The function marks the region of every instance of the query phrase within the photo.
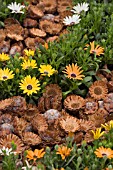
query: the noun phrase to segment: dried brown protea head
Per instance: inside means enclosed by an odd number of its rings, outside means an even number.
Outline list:
[[[43,113],[44,112],[46,111],[45,106],[45,98],[43,96],[39,98],[38,103],[38,107],[39,111]]]
[[[85,104],[85,100],[81,97],[73,94],[68,96],[67,96],[65,100],[64,101],[64,105],[65,109],[67,109],[71,111],[77,111],[81,109],[82,109]]]
[[[14,131],[14,128],[12,124],[8,123],[4,123],[0,125],[0,127],[2,131],[6,131],[7,133],[7,131],[11,133]]]
[[[11,148],[13,143],[14,144],[16,145],[16,149],[15,152],[17,153],[21,153],[24,149],[24,145],[21,140],[20,138],[13,134],[10,134],[5,137],[6,138],[0,139],[0,149],[4,147],[3,146],[10,148]]]
[[[17,41],[23,40],[22,34],[23,32],[23,27],[18,24],[13,24],[7,27],[6,28],[6,33],[7,37],[8,37]]]
[[[108,81],[107,83],[108,89],[109,92],[113,92],[113,79],[112,81]]]
[[[104,108],[110,113],[112,113],[113,111],[113,93],[111,93],[107,94],[107,95],[104,99]]]
[[[47,130],[48,129],[48,125],[46,121],[46,120],[43,115],[40,114],[36,116],[32,119],[31,123],[34,129],[35,130],[39,132],[40,133],[41,133]]]
[[[84,132],[86,132],[90,130],[95,129],[95,127],[92,121],[88,121],[83,119],[80,119],[79,124],[80,122],[80,130]]]
[[[12,111],[16,113],[17,112],[24,112],[22,111],[26,110],[26,102],[24,97],[19,96],[15,96],[11,98],[13,101],[13,106]]]
[[[100,127],[102,123],[103,124],[104,124],[106,120],[102,114],[98,112],[99,113],[95,113],[91,115],[88,115],[88,120],[93,122],[94,126],[96,127]]]
[[[30,49],[35,50],[35,48],[34,41],[35,43],[35,38],[27,37],[24,41],[26,46]]]
[[[56,96],[50,100],[51,104],[51,108],[56,110],[61,111],[62,109],[62,103],[60,98],[59,100],[59,96]]]
[[[3,100],[0,101],[0,111],[2,111],[11,110],[13,106],[13,100],[10,98]]]
[[[83,132],[76,132],[74,135],[74,142],[78,143],[77,144],[81,143],[82,140],[84,136]]]
[[[48,110],[43,114],[46,119],[49,120],[53,120],[58,119],[61,115],[59,111],[54,109],[49,109],[51,110]]]
[[[79,113],[79,118],[81,119],[88,120],[88,114],[85,114],[84,110],[80,110]]]
[[[63,12],[67,10],[67,8],[70,8],[71,10],[72,6],[72,0],[67,0],[69,1],[65,0],[58,0],[58,3],[57,10],[59,13]]]
[[[5,28],[7,28],[12,25],[17,24],[21,25],[20,24],[19,21],[13,18],[7,18],[4,20],[4,24]]]
[[[30,18],[37,19],[42,18],[44,15],[43,9],[38,6],[34,5],[29,5],[28,10],[28,14]]]
[[[0,29],[0,41],[4,41],[6,37],[6,33],[4,29]]]
[[[29,123],[25,120],[22,118],[18,118],[16,115],[13,120],[14,129],[15,133],[16,134],[21,137],[22,137],[22,133],[25,132],[26,129],[29,125]]]
[[[21,54],[22,49],[21,48],[19,45],[15,44],[13,44],[10,49],[9,53],[12,57],[13,56],[17,53]]]
[[[106,83],[100,80],[99,80],[97,81],[96,81],[91,85],[89,89],[89,94],[90,92],[91,97],[97,100],[104,99],[106,96],[108,92],[108,89],[106,84],[104,84]]]
[[[28,145],[35,146],[33,145],[37,145],[41,143],[41,139],[37,134],[30,132],[24,132],[22,138],[23,142]]]
[[[48,0],[44,1],[46,0],[41,0],[40,3],[41,4],[43,4],[44,8],[46,13],[52,13],[56,12],[57,2],[58,1],[54,0],[49,1],[51,0]]]
[[[37,28],[32,28],[28,30],[30,31],[29,32],[32,37],[44,37],[42,38],[46,37],[46,32]]]
[[[5,134],[6,131],[6,134],[12,133],[14,130],[14,128],[12,124],[12,116],[9,114],[4,114],[0,116],[0,128],[2,132],[1,133]]]
[[[49,145],[53,145],[61,142],[61,139],[59,135],[59,131],[58,131],[54,129],[52,130],[46,130],[45,132],[41,133],[40,134],[41,140],[42,138],[42,142],[45,146]]]
[[[49,42],[53,42],[58,40],[59,37],[57,36],[51,36],[53,37],[48,37],[46,40],[47,44]]]
[[[44,20],[40,20],[39,27],[40,25],[41,30],[45,31],[45,32],[50,34],[55,35],[59,34],[63,27],[64,26],[60,23],[56,23],[52,21],[46,19]]]
[[[4,138],[11,133],[11,131],[7,129],[3,130],[0,130],[0,138]]]
[[[55,15],[51,14],[45,14],[42,18],[42,20],[47,20],[54,21],[55,19]]]
[[[107,83],[107,78],[102,74],[98,72],[97,72],[96,76],[102,81],[106,83]]]
[[[5,123],[9,123],[9,125],[12,121],[12,115],[8,114],[4,114],[0,116],[0,125]]]
[[[6,41],[1,41],[0,44],[0,53],[8,53],[10,48],[10,40]]]
[[[54,98],[56,96],[60,97],[59,98],[60,101],[62,98],[62,91],[60,87],[56,84],[50,84],[45,87],[45,92],[43,94],[44,97],[50,97]]]
[[[103,108],[99,108],[96,113],[99,115],[100,115],[104,116],[102,117],[106,119],[109,115],[108,111]]]
[[[35,105],[29,104],[28,103],[26,111],[24,112],[23,116],[26,120],[31,121],[32,120],[34,116],[36,116],[40,113],[38,109]]]
[[[98,102],[91,98],[86,98],[85,101],[85,109],[84,110],[85,114],[93,114],[97,111],[98,107]]]
[[[93,133],[90,131],[89,131],[85,134],[84,138],[84,142],[85,141],[88,143],[92,142],[93,140],[94,142]]]
[[[60,123],[61,128],[65,130],[65,132],[75,132],[79,130],[80,129],[80,125],[78,119],[71,116],[67,116],[64,120],[64,118],[61,119],[59,123]]]
[[[37,27],[38,23],[36,20],[29,18],[25,18],[23,22],[24,27],[30,28],[35,27]]]

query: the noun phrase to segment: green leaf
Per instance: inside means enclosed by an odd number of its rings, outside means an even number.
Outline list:
[[[83,81],[84,83],[88,82],[92,80],[92,77],[90,76],[88,76],[84,78]]]

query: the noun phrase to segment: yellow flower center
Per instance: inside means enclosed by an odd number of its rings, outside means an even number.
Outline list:
[[[28,85],[27,88],[28,90],[32,90],[32,85]]]

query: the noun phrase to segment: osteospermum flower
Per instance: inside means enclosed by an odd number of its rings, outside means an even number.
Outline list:
[[[24,50],[26,56],[31,57],[32,56],[33,57],[35,52],[34,51],[29,49],[30,50]]]
[[[113,127],[113,120],[112,120],[107,124],[106,122],[105,125],[101,124],[101,126],[105,128],[105,130],[109,130],[108,131],[112,129]]]
[[[102,158],[105,156],[109,159],[113,158],[113,150],[109,148],[104,148],[103,146],[101,147],[100,147],[97,149],[96,150],[94,153],[95,153],[97,157]]]
[[[0,61],[5,61],[10,59],[9,55],[3,53],[1,54],[0,55]]]
[[[45,153],[43,147],[42,149],[38,150],[40,149],[35,149],[34,152],[30,150],[28,151],[27,152],[27,156],[26,156],[29,160],[33,160],[36,161],[38,159],[43,157]]]
[[[10,71],[8,68],[4,69],[6,68],[2,69],[4,70],[0,69],[0,80],[6,81],[6,80],[11,79],[15,76],[14,75],[13,73],[12,75],[13,71]]]
[[[24,8],[25,8],[25,6],[20,4],[19,2],[18,5],[15,1],[13,4],[13,2],[7,6],[10,10],[12,10],[11,14],[12,13],[25,13],[21,10]]]
[[[90,51],[91,54],[97,54],[95,55],[100,56],[102,54],[104,54],[104,48],[103,48],[99,45],[98,44],[95,48],[94,42],[95,41],[91,42],[90,43],[90,48],[91,46]],[[89,44],[87,44],[85,50],[86,50],[89,45]]]
[[[8,149],[10,148],[3,146],[2,150],[1,148],[0,151],[0,155],[7,155],[8,156],[13,153],[15,154],[17,152],[12,152],[12,148]]]
[[[21,65],[24,70],[26,69],[33,68],[31,69],[36,68],[37,68],[37,65],[36,60],[24,60],[24,61]]]
[[[40,65],[40,66],[39,70],[42,75],[44,76],[48,76],[49,77],[55,73],[55,69],[54,68],[53,70],[51,65]]]
[[[67,74],[67,77],[71,79],[83,80],[83,77],[86,77],[80,73],[82,73],[84,71],[80,69],[82,68],[76,65],[78,64],[75,64],[75,66],[73,62],[71,66],[70,63],[68,67],[67,65],[65,71],[61,71],[66,74]]]
[[[38,79],[37,81],[36,77],[31,78],[31,76],[29,75],[25,77],[23,81],[22,79],[20,84],[19,82],[20,85],[20,89],[24,90],[23,93],[27,93],[28,97],[30,95],[32,95],[32,93],[38,93],[36,92],[40,90],[40,87],[37,87],[40,85]]]
[[[81,19],[79,17],[81,16],[77,15],[72,15],[74,16],[66,16],[63,21],[64,24],[67,25],[71,25],[78,24],[79,23]]]
[[[89,7],[88,8],[89,4],[84,2],[85,3],[80,3],[82,4],[78,3],[76,6],[75,5],[71,11],[76,14],[80,14],[82,11],[86,11],[84,12],[88,11]]]
[[[56,154],[60,154],[62,158],[63,161],[67,156],[69,156],[72,149],[68,148],[66,147],[68,146],[63,146],[59,147],[56,153]]]
[[[92,130],[91,131],[93,134],[94,139],[98,139],[105,133],[103,132],[105,131],[101,132],[101,128],[97,128],[95,132]]]

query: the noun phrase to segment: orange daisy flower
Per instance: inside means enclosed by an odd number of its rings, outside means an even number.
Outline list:
[[[68,67],[67,65],[65,71],[61,71],[66,74],[67,74],[67,77],[71,79],[83,80],[83,77],[86,77],[80,73],[82,73],[84,71],[80,69],[82,68],[76,65],[78,64],[73,65],[75,64],[73,62],[71,67],[70,63]]]
[[[42,158],[44,155],[45,154],[44,149],[39,149],[41,150],[35,149],[34,152],[30,150],[28,151],[27,152],[27,156],[26,157],[30,160],[34,160],[35,162],[38,158]]]
[[[63,147],[59,147],[56,153],[56,154],[60,154],[62,158],[63,161],[65,158],[65,157],[69,156],[72,149],[68,148],[66,147],[68,146],[61,146]]]
[[[97,157],[102,158],[105,156],[109,159],[113,158],[113,150],[112,150],[109,148],[104,148],[103,146],[101,147],[100,147],[97,149],[96,150],[94,153],[95,153]]]
[[[90,48],[90,53],[93,54],[95,53],[97,56],[101,56],[99,55],[104,54],[104,48],[103,48],[99,45],[98,44],[95,48],[94,44],[94,40],[93,42],[90,42],[91,50]],[[90,44],[87,44],[85,50],[86,50],[89,45]]]

